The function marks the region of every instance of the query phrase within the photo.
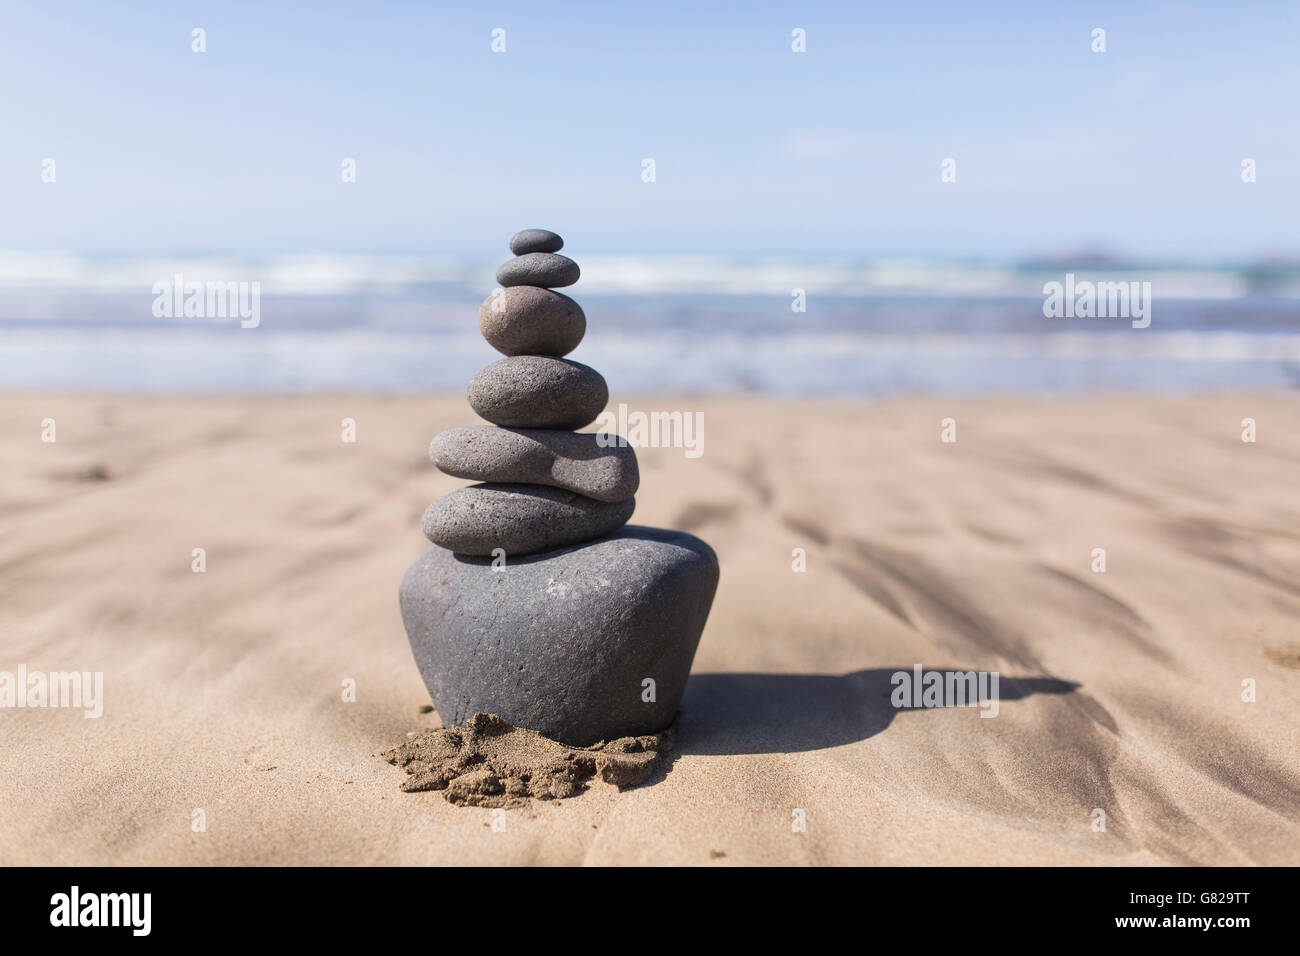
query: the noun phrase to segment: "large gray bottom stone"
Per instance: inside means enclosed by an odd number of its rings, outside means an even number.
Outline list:
[[[494,570],[490,559],[458,555],[436,546],[425,551],[407,571],[400,588],[401,612],[414,657],[445,726],[462,725],[476,713],[495,713],[514,724],[578,747],[620,737],[658,733],[674,720],[717,585],[719,570],[713,549],[691,534],[627,525],[611,535],[578,546],[508,561],[503,571]]]

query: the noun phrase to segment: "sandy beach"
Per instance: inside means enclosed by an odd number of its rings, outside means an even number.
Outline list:
[[[694,532],[718,551],[722,580],[688,686],[674,754],[646,785],[620,792],[601,782],[579,797],[504,812],[452,806],[438,793],[400,793],[403,773],[378,755],[437,722],[402,629],[396,591],[404,570],[425,547],[418,519],[431,500],[465,483],[438,473],[424,455],[435,432],[474,420],[462,396],[158,397],[22,393],[0,402],[0,672],[103,672],[102,717],[69,708],[0,709],[0,864],[1300,864],[1300,398],[1290,394],[801,401],[755,397],[615,396],[635,408],[703,411],[704,453],[694,460],[675,448],[640,449],[642,483],[633,522]],[[994,720],[974,708],[895,709],[890,675],[916,667],[1000,673],[1001,702]],[[356,443],[340,440],[345,418],[356,420]],[[941,420],[952,418],[957,441],[941,442]],[[1256,421],[1257,442],[1242,442],[1244,418]],[[42,441],[43,420],[54,419],[57,441]]]

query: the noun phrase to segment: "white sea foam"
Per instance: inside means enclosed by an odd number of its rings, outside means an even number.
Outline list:
[[[573,358],[596,367],[620,390],[755,390],[805,394],[1110,388],[1294,387],[1300,379],[1300,285],[1281,270],[1251,274],[1233,270],[1075,271],[1075,275],[1151,281],[1157,308],[1149,330],[1097,321],[1043,318],[1041,283],[1061,272],[903,260],[869,262],[676,256],[583,256],[584,278],[572,291],[587,309],[590,333]],[[473,310],[492,288],[493,261],[419,256],[292,255],[255,258],[103,258],[42,253],[0,254],[0,387],[242,391],[460,389],[493,354],[479,336]],[[260,282],[261,320],[255,329],[219,316],[160,318],[153,313],[154,285],[178,276],[189,282]],[[792,312],[793,289],[807,292],[807,312]]]
[[[985,298],[1041,296],[1043,282],[1060,276],[1062,270],[910,259],[786,258],[751,258],[652,254],[622,255],[579,255],[584,274],[576,290],[598,294],[790,295],[797,287],[811,294],[849,296],[931,296]],[[398,293],[426,286],[491,290],[494,268],[507,258],[311,253],[254,257],[95,257],[56,252],[0,252],[0,292],[31,290],[91,293],[130,292],[180,272],[199,281],[259,280],[266,295],[334,296],[368,292]],[[1106,281],[1150,281],[1159,299],[1234,299],[1252,291],[1252,276],[1239,269],[1136,269],[1075,269],[1078,278]],[[1271,294],[1300,298],[1300,271],[1280,271],[1271,277]]]

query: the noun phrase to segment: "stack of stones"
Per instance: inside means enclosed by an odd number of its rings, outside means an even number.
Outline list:
[[[432,546],[408,570],[401,587],[402,614],[415,658],[445,725],[463,724],[476,713],[495,713],[511,723],[574,745],[659,732],[672,723],[719,578],[716,556],[706,543],[684,533],[628,525],[640,476],[632,447],[576,431],[596,420],[608,401],[607,383],[595,369],[564,358],[583,340],[587,322],[579,304],[555,290],[578,281],[578,264],[558,253],[564,241],[551,231],[532,229],[518,233],[509,244],[514,256],[496,274],[501,287],[478,310],[483,338],[506,356],[476,373],[467,390],[470,406],[492,425],[457,427],[440,433],[432,442],[430,458],[445,473],[480,482],[443,496],[427,508],[421,525]]]
[[[483,368],[469,384],[468,397],[472,410],[494,425],[453,428],[435,437],[429,455],[442,472],[481,482],[435,501],[424,514],[423,531],[434,544],[467,555],[521,556],[598,538],[625,524],[631,516],[639,478],[635,451],[629,446],[600,447],[595,434],[576,434],[599,416],[608,401],[607,383],[594,368],[562,358],[579,345],[587,328],[584,312],[574,300],[552,289],[574,284],[580,276],[578,264],[558,253],[564,242],[556,233],[536,229],[519,232],[509,244],[516,256],[498,269],[497,280],[503,288],[488,298],[479,309],[479,328],[489,344],[507,356]]]

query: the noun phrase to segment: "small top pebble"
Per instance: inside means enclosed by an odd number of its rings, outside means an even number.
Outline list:
[[[510,251],[516,255],[522,255],[535,252],[552,253],[557,252],[563,248],[563,239],[557,234],[548,230],[540,229],[525,229],[514,235],[509,243]]]

